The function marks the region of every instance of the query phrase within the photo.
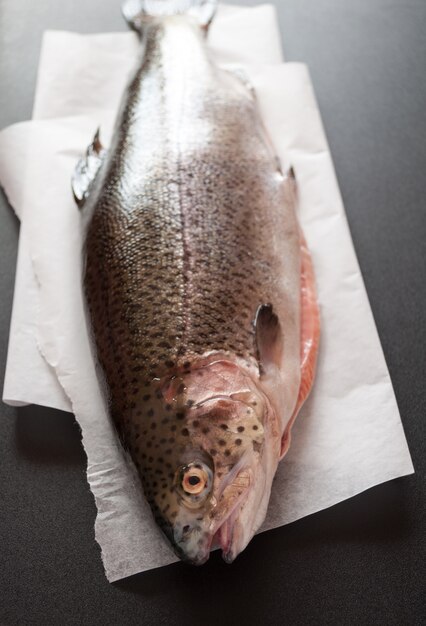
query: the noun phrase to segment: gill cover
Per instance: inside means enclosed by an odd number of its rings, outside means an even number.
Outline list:
[[[203,28],[207,28],[214,17],[217,5],[217,0],[125,0],[122,9],[123,14],[126,20],[131,27],[138,32],[142,31],[144,24],[152,20],[152,19],[175,15],[187,15],[194,18]]]

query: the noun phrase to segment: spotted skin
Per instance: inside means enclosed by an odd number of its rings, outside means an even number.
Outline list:
[[[294,184],[280,172],[261,123],[254,95],[240,79],[218,68],[211,60],[200,29],[182,15],[155,20],[146,27],[141,61],[123,100],[111,146],[84,209],[86,224],[84,285],[95,348],[106,383],[110,412],[140,474],[144,491],[159,524],[181,556],[198,564],[206,559],[215,534],[231,551],[227,518],[254,480],[253,460],[260,463],[267,447],[272,476],[279,458],[280,438],[295,405],[300,381],[300,242],[294,210]],[[269,302],[280,317],[285,335],[286,362],[279,367],[287,382],[286,394],[281,398],[279,410],[260,383],[254,321],[259,305]],[[184,463],[198,460],[213,476],[212,490],[199,506],[185,500],[177,478]],[[268,497],[272,477],[264,489]]]

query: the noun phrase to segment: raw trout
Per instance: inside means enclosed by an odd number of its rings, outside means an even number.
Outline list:
[[[140,61],[123,99],[110,149],[104,150],[97,135],[79,162],[73,180],[74,195],[86,218],[84,289],[96,355],[100,364],[110,413],[138,471],[145,494],[157,522],[180,557],[197,565],[206,562],[212,547],[218,546],[229,563],[241,552],[264,520],[277,464],[289,447],[291,425],[313,382],[319,331],[318,313],[311,262],[296,217],[296,183],[292,170],[284,176],[263,127],[253,91],[242,76],[219,68],[212,60],[204,37],[214,9],[212,2],[147,1],[127,3],[125,13],[134,28],[141,32],[142,50]]]

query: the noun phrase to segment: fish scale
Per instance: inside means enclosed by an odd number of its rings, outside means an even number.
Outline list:
[[[260,118],[255,96],[240,77],[217,67],[211,60],[200,26],[184,14],[144,20],[142,56],[122,102],[110,148],[83,204],[86,223],[84,288],[93,342],[111,415],[138,470],[143,488],[157,521],[180,556],[195,563],[204,563],[213,544],[220,541],[227,561],[237,556],[262,520],[280,452],[281,439],[297,402],[300,379],[301,331],[301,259],[293,180],[281,174]],[[95,138],[91,154],[101,152]]]

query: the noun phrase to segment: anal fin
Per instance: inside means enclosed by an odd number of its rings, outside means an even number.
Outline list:
[[[88,147],[85,154],[77,163],[72,178],[72,187],[74,198],[79,208],[81,209],[89,195],[95,179],[106,155],[106,150],[102,145],[99,136],[99,128],[96,132],[92,142]]]
[[[320,317],[315,284],[315,279],[311,256],[303,234],[300,228],[301,256],[301,380],[295,409],[282,438],[281,447],[281,458],[285,455],[290,445],[292,426],[302,406],[310,392],[314,381],[320,334]]]

